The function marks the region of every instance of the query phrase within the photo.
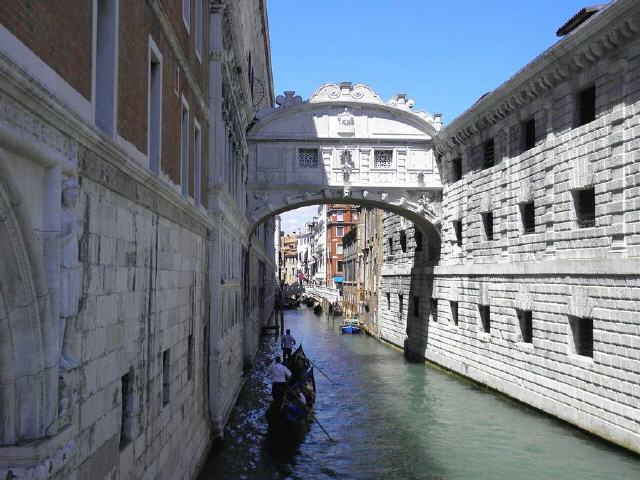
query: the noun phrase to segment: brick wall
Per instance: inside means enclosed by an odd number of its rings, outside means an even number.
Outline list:
[[[0,2],[0,23],[28,47],[86,99],[91,100],[92,68],[92,2],[84,0],[34,1],[29,0],[13,0]]]
[[[157,13],[143,2],[123,2],[120,7],[120,45],[127,47],[119,49],[118,133],[143,153],[147,153],[148,84],[149,36],[153,39],[162,55],[162,117],[162,148],[161,169],[175,185],[181,185],[180,143],[182,100],[183,96],[189,107],[189,195],[193,197],[194,153],[194,118],[200,124],[202,144],[201,204],[206,204],[205,189],[207,174],[205,157],[207,150],[207,118],[201,104],[207,94],[207,85],[204,74],[206,65],[195,55],[194,28],[187,32],[182,17],[182,1],[162,2],[166,10],[168,28],[172,29],[169,35]],[[206,7],[203,13],[203,38],[207,38]],[[186,61],[186,67],[180,63],[175,48],[179,50]],[[189,75],[195,83],[195,91],[188,79]],[[192,24],[194,20],[194,2],[191,13]],[[203,40],[203,53],[207,43]]]

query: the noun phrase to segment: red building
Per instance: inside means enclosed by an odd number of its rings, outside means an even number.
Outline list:
[[[357,219],[357,210],[355,206],[342,204],[329,204],[327,207],[327,231],[326,244],[327,254],[326,285],[332,287],[341,287],[344,276],[344,256],[342,238],[356,225]]]

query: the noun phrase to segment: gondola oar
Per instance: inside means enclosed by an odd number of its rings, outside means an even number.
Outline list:
[[[309,359],[310,363],[324,376],[331,382],[334,384],[336,384],[336,382],[335,382],[322,371],[313,361]]]
[[[297,395],[289,386],[287,392],[287,393],[291,393],[292,399],[299,405],[304,408],[307,412],[320,427],[327,437],[333,442],[337,441],[333,439],[325,428],[320,422],[317,418],[301,399]]]

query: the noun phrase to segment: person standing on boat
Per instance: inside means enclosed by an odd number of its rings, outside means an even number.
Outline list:
[[[281,342],[281,346],[283,353],[283,363],[291,356],[293,346],[296,342],[295,338],[290,334],[290,329],[286,329],[286,334],[282,336]]]
[[[281,356],[276,356],[275,360],[270,369],[270,374],[272,385],[272,394],[275,404],[278,405],[282,402],[287,388],[287,381],[292,375],[291,371],[281,363]]]

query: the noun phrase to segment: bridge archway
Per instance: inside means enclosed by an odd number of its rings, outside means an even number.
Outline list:
[[[270,216],[303,206],[326,203],[348,203],[379,208],[399,214],[413,221],[433,240],[439,239],[442,185],[435,157],[433,139],[441,128],[440,116],[413,110],[413,101],[403,94],[396,95],[385,104],[368,85],[344,83],[323,85],[305,102],[291,91],[277,98],[278,108],[261,110],[248,134],[249,151],[247,212],[252,224],[251,230]]]

